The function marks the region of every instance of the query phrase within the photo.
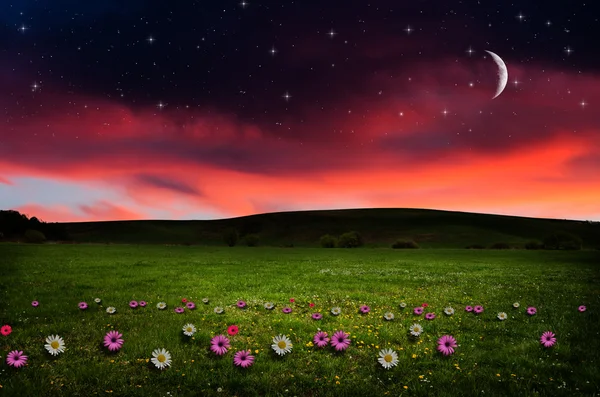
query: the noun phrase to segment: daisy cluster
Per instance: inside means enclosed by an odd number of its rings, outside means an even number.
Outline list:
[[[348,349],[351,344],[350,333],[340,330],[333,331],[331,336],[325,331],[319,330],[309,343],[321,349],[329,346],[336,352],[343,352]],[[209,350],[217,356],[224,356],[231,348],[231,340],[223,334],[218,334],[211,338]],[[293,344],[287,335],[280,334],[272,338],[271,348],[277,356],[282,356],[292,352]],[[103,344],[109,352],[118,352],[124,344],[123,334],[113,329],[103,337]],[[64,339],[58,335],[50,335],[45,340],[44,348],[51,356],[57,356],[65,351],[66,347]],[[437,350],[444,356],[452,355],[459,345],[456,339],[451,335],[442,335],[437,341]],[[171,354],[163,348],[153,350],[151,360],[155,367],[162,370],[170,366],[172,362]],[[383,368],[390,369],[398,364],[398,353],[390,348],[385,348],[379,352],[377,360]],[[244,368],[250,367],[256,361],[250,349],[237,350],[233,357],[233,365]],[[21,368],[27,364],[28,356],[21,350],[13,350],[7,354],[6,361],[9,366],[16,368]],[[416,316],[420,316],[425,312],[425,319],[430,321],[436,319],[435,311],[424,312],[430,307],[426,302],[412,309],[412,313]],[[551,331],[544,331],[539,340],[541,345],[547,348],[553,347],[557,340],[556,335]],[[192,310],[197,309],[195,303],[184,298],[181,305],[175,308],[175,313],[183,313],[185,309]],[[413,323],[409,328],[409,337],[419,337],[424,331],[424,327],[418,323]],[[182,328],[183,334],[188,337],[192,337],[196,333],[197,329],[193,323],[187,323]],[[464,311],[480,315],[485,312],[482,305],[466,305]],[[148,306],[146,301],[131,301],[127,305],[132,309]],[[12,333],[12,327],[4,324],[0,329],[0,335],[7,337]],[[232,337],[239,333],[239,326],[232,325],[227,328],[227,334]],[[526,315],[533,316],[537,315],[537,308],[533,306],[528,306],[525,311]],[[368,305],[360,305],[359,314],[367,315],[372,311]],[[333,316],[339,316],[342,312],[341,307],[332,307],[329,312]],[[240,299],[234,306],[243,311],[247,308],[247,303]],[[454,316],[455,309],[449,306],[444,308],[443,313],[447,316]],[[321,320],[324,316],[318,310],[309,316],[314,320]],[[501,321],[505,321],[508,317],[507,312],[498,312],[496,318]],[[388,311],[383,316],[384,320],[391,321],[395,318],[393,313]],[[263,307],[267,310],[273,310],[276,305],[272,302],[266,302]],[[293,312],[289,304],[281,309],[285,315]],[[160,302],[155,306],[160,310],[165,310],[168,305],[164,302]],[[78,305],[79,310],[86,310],[88,306],[87,302],[82,301]],[[110,314],[115,314],[116,308],[110,305],[105,311]],[[217,306],[213,311],[219,315],[224,312],[223,307]],[[577,310],[582,313],[587,310],[586,306],[580,305]],[[520,304],[516,301],[512,306],[515,311],[520,308]],[[401,310],[408,306],[404,301],[398,305]],[[32,308],[40,305],[40,301],[32,301]],[[103,301],[99,298],[94,298],[95,302],[100,305]],[[204,298],[202,302],[207,305],[210,299]],[[311,310],[316,305],[311,302],[308,306]],[[296,303],[292,297],[290,304]]]

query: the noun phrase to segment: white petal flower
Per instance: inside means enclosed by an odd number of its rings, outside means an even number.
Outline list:
[[[157,307],[159,310],[163,310],[166,309],[167,305],[165,302],[159,302],[158,304],[157,302]]]
[[[47,336],[45,347],[49,353],[55,356],[59,354],[60,353],[64,352],[65,348],[65,344],[63,339],[57,335],[52,335],[48,337]]]
[[[381,365],[386,369],[390,369],[392,367],[397,365],[398,363],[398,356],[396,352],[394,350],[390,349],[383,349],[379,352],[379,356],[378,360]]]
[[[384,317],[385,320],[390,321],[394,319],[394,314],[391,312],[386,312],[383,317]]]
[[[106,311],[109,314],[114,314],[116,312],[116,308],[111,306],[107,308]]]
[[[419,337],[422,332],[423,332],[423,328],[420,324],[416,323],[415,323],[409,327],[410,333],[411,335]]]
[[[504,312],[499,312],[497,316],[498,319],[502,321],[506,320],[507,318],[507,314]]]
[[[515,302],[514,304],[513,302],[513,307],[516,308],[520,307],[520,306],[519,302]]]
[[[154,365],[159,369],[162,370],[171,365],[171,357],[170,353],[163,348],[164,349],[158,349],[154,350],[152,354],[153,358],[151,360]]]
[[[94,299],[95,303],[100,304],[101,303],[101,299],[100,298],[96,298]]]
[[[337,315],[341,314],[341,309],[338,307],[333,307],[331,310],[331,312],[332,314],[337,316]]]
[[[449,316],[454,314],[455,310],[451,307],[447,307],[444,309],[444,313]]]
[[[273,341],[272,348],[277,354],[282,356],[287,353],[291,352],[293,346],[290,339],[287,336],[283,335],[279,335],[275,337],[274,336]]]
[[[184,334],[187,336],[193,336],[196,331],[196,327],[193,324],[189,323],[185,325],[184,324],[183,330],[182,328]]]
[[[408,305],[404,302],[402,302],[399,304],[400,308],[404,308]]]
[[[223,313],[224,309],[221,307],[215,307],[214,311],[216,314],[220,314]]]

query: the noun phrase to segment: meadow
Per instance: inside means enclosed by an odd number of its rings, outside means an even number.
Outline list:
[[[36,245],[0,244],[0,324],[13,327],[9,336],[0,336],[0,395],[65,396],[115,395],[122,396],[185,396],[200,395],[233,396],[345,396],[588,395],[600,393],[599,354],[600,263],[597,251],[549,251],[434,249],[428,250],[211,247],[147,245]],[[331,334],[340,329],[350,333],[351,343],[346,351],[336,352],[330,346],[319,350],[311,341],[318,330]],[[67,350],[54,358],[44,349],[45,337],[56,334],[64,338]],[[119,352],[109,352],[101,341],[109,330],[121,331],[125,342]],[[149,360],[156,348],[165,348],[172,356],[172,365],[160,372]],[[436,340],[443,335],[453,335],[459,344],[453,355],[444,356],[436,350]],[[398,353],[398,365],[386,371],[377,361],[379,350],[390,347]],[[212,336],[227,335],[232,349],[220,358],[209,349]],[[294,345],[290,353],[279,357],[271,348],[273,336],[287,335]],[[249,348],[256,360],[248,369],[233,366],[233,353]],[[25,367],[15,368],[6,365],[7,353],[18,348],[30,357]],[[547,330],[556,334],[557,343],[549,349],[542,346],[539,337]],[[198,306],[179,315],[174,310],[185,298]],[[433,321],[412,313],[427,302],[425,311],[437,314]],[[409,336],[409,328],[415,321],[425,328],[419,338]],[[198,328],[193,337],[183,336],[182,327],[189,322]],[[464,311],[467,305],[482,305],[485,311],[478,315]],[[129,308],[130,300],[149,302],[146,307]],[[237,324],[240,333],[228,336],[228,326]],[[525,313],[527,306],[537,307],[537,314],[530,316]],[[451,305],[456,313],[448,317],[442,310]],[[333,306],[342,308],[339,317],[329,313]],[[358,311],[363,304],[372,308],[366,315]],[[274,310],[266,310],[263,305],[269,301],[275,303]],[[163,311],[155,306],[162,300],[169,306]],[[394,319],[387,322],[382,315],[392,311]],[[109,305],[118,309],[112,316],[105,311]],[[243,310],[235,305],[240,299],[248,304]],[[508,313],[505,322],[497,318],[498,312]],[[319,321],[310,317],[317,311],[324,316]],[[80,301],[88,302],[87,310],[77,308]],[[224,314],[215,314],[215,306],[224,307]],[[288,305],[293,311],[285,315],[281,309]],[[588,308],[584,313],[577,310],[581,304]]]

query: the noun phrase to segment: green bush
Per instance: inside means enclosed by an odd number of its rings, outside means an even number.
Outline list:
[[[411,240],[398,240],[392,244],[391,248],[396,249],[418,249],[419,247],[417,243],[415,241]]]
[[[490,249],[510,249],[510,245],[508,243],[502,242],[497,242],[499,243],[495,243],[490,246]]]
[[[363,245],[362,237],[359,233],[355,231],[351,231],[343,234],[338,238],[338,247],[343,248],[354,248],[359,247]]]
[[[543,241],[544,247],[545,249],[556,250],[580,250],[582,247],[582,242],[581,238],[573,234],[565,232],[555,232],[545,237]]]
[[[43,243],[46,239],[45,235],[41,232],[36,230],[30,229],[29,229],[25,231],[24,236],[24,241],[27,243]]]
[[[227,229],[223,234],[223,239],[226,244],[230,247],[232,247],[236,245],[239,239],[239,235],[236,229]]]
[[[537,250],[542,249],[544,248],[544,244],[538,241],[533,240],[528,242],[525,245],[525,249],[530,250]]]
[[[321,247],[326,248],[335,248],[337,244],[337,238],[334,236],[327,234],[322,236],[321,235],[320,242]]]
[[[258,246],[260,238],[259,237],[257,234],[251,233],[253,234],[248,234],[244,237],[244,241],[248,247],[254,247]]]

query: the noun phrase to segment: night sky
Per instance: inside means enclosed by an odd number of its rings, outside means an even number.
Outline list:
[[[211,219],[279,211],[381,207],[425,208],[553,218],[600,220],[600,54],[596,37],[600,34],[600,4],[589,1],[349,1],[272,1],[38,0],[16,1],[0,0],[0,209],[14,209],[48,221],[72,221],[134,219]],[[494,100],[499,70],[486,50],[496,53],[506,62],[509,83]]]

